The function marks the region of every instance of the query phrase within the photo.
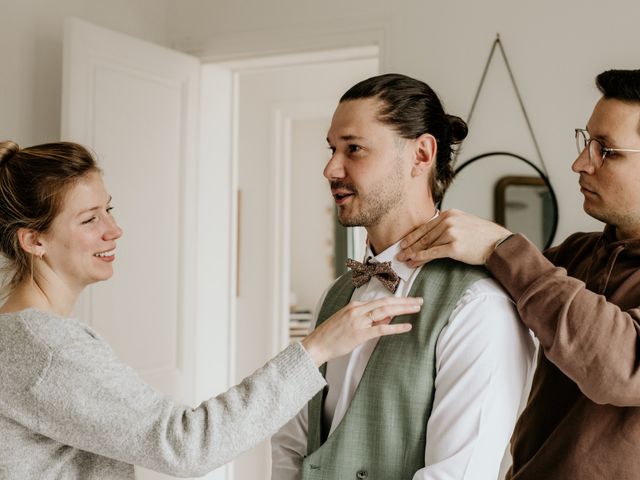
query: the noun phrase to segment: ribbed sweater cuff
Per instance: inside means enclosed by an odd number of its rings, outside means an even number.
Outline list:
[[[295,342],[286,348],[273,359],[276,364],[283,377],[290,379],[298,386],[304,396],[315,394],[326,385],[325,380],[308,353],[304,348],[300,342]]]
[[[532,284],[543,275],[550,274],[554,269],[553,264],[547,260],[537,247],[521,234],[516,234],[506,240],[496,248],[487,261],[486,266],[491,273],[517,303],[521,297]]]

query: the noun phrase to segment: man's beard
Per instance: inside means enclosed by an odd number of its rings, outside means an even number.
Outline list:
[[[376,185],[369,188],[369,193],[360,193],[354,185],[340,181],[335,181],[331,182],[331,189],[345,189],[352,193],[359,200],[360,210],[356,213],[348,214],[348,207],[342,208],[338,206],[338,219],[341,225],[347,227],[359,226],[366,227],[375,226],[395,207],[400,203],[404,195],[404,183],[402,178],[401,167],[399,162],[389,176]],[[352,202],[357,199],[353,198]]]

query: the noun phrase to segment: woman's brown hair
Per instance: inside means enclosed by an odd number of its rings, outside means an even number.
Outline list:
[[[44,233],[48,231],[54,219],[60,211],[65,195],[73,184],[90,172],[99,171],[95,158],[86,148],[76,143],[66,142],[48,143],[21,149],[14,141],[1,141],[0,146],[0,250],[4,263],[2,270],[5,275],[4,283],[13,288],[27,278],[32,269],[33,258],[20,247],[18,232],[22,227]]]

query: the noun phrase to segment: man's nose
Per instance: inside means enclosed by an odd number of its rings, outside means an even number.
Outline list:
[[[588,148],[584,148],[575,160],[572,165],[572,170],[576,173],[585,173],[591,175],[595,172],[595,168],[590,160],[589,155]]]
[[[345,177],[345,173],[344,164],[339,153],[335,152],[332,156],[326,165],[324,169],[323,174],[328,180],[341,179]]]

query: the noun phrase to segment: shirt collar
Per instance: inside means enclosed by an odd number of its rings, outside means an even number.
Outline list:
[[[378,255],[374,255],[368,242],[365,255],[365,263],[367,260],[378,263],[391,262],[391,266],[398,276],[404,281],[408,281],[413,273],[415,272],[416,268],[409,267],[406,263],[397,260],[396,256],[401,251],[400,244],[401,240],[400,240],[389,247]],[[439,216],[439,211],[437,208],[434,216],[429,221],[434,219]]]
[[[368,261],[376,263],[390,262],[393,270],[404,282],[408,281],[415,269],[410,267],[405,263],[397,260],[396,256],[400,251],[400,241],[389,247],[378,255],[374,256],[369,244],[367,247],[365,257],[365,262]]]

